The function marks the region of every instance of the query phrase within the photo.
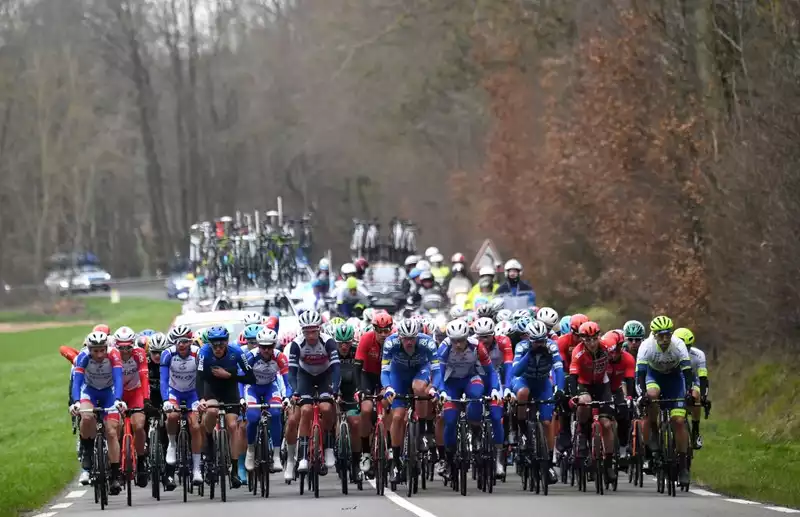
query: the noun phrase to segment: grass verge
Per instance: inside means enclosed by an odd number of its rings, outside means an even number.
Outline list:
[[[0,487],[0,517],[13,517],[40,507],[60,491],[75,475],[77,467],[75,452],[75,438],[70,431],[71,425],[67,410],[69,366],[57,351],[61,344],[77,347],[91,327],[73,326],[0,335],[0,347],[5,355],[0,365],[0,426]],[[180,305],[175,302],[135,299],[124,299],[114,307],[106,300],[92,300],[91,304],[103,315],[103,321],[113,327],[125,324],[135,329],[150,327],[164,331],[174,316],[180,312]]]
[[[93,320],[102,321],[106,319],[115,317],[118,312],[117,306],[110,303],[109,298],[105,297],[90,297],[62,298],[53,304],[32,306],[26,309],[19,309],[0,311],[0,323],[16,323],[63,322],[86,320]],[[143,299],[123,299],[126,307],[130,307],[143,304],[147,301]],[[76,308],[74,312],[66,314],[53,313],[47,314],[48,311],[58,310],[59,305],[63,308]]]

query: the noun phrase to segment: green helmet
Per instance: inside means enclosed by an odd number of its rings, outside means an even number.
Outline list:
[[[355,333],[353,326],[345,322],[335,327],[334,337],[335,341],[340,343],[353,341]]]
[[[642,323],[636,320],[631,320],[624,323],[623,331],[625,338],[639,338],[644,339],[645,335],[645,329]]]
[[[672,320],[666,316],[663,315],[655,317],[650,324],[650,329],[653,333],[670,332],[673,330],[674,326]]]

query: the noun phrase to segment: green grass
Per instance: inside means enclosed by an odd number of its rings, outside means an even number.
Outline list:
[[[19,514],[39,508],[59,492],[75,475],[78,467],[75,454],[75,438],[72,434],[70,420],[67,410],[69,366],[57,351],[61,344],[78,347],[90,327],[71,326],[15,333],[0,334],[0,348],[4,352],[0,366],[0,449],[0,517],[15,517]],[[148,327],[164,330],[179,311],[181,306],[175,302],[135,299],[123,299],[121,303],[113,306],[106,300],[92,300],[90,304],[112,328],[124,324],[139,330]]]
[[[704,447],[697,455],[693,465],[693,477],[695,481],[725,494],[792,507],[800,507],[800,489],[797,481],[800,477],[800,442],[786,439],[769,438],[756,429],[734,420],[720,420],[716,422],[713,418],[703,423]]]
[[[45,314],[40,308],[28,309],[18,309],[6,311],[0,311],[0,323],[27,323],[61,321],[65,322],[85,320],[102,321],[114,317],[118,312],[117,306],[111,304],[108,297],[89,298],[85,297],[69,300],[63,298],[59,301],[77,303],[79,310],[74,314]],[[141,299],[124,299],[123,304],[127,307],[143,303]]]

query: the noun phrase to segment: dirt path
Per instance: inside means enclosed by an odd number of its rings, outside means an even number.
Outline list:
[[[49,322],[30,322],[8,323],[0,323],[0,333],[11,333],[42,329],[68,327],[75,326],[90,326],[95,323],[91,321],[53,321]]]

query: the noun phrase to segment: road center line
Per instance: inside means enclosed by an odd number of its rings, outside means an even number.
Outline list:
[[[412,503],[393,492],[387,488],[384,493],[385,497],[395,504],[419,517],[437,517],[436,515]],[[374,488],[376,488],[376,484],[374,480],[368,480],[370,484]]]

